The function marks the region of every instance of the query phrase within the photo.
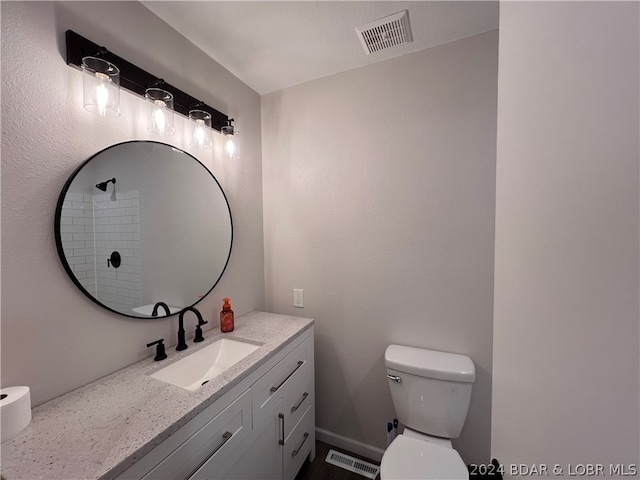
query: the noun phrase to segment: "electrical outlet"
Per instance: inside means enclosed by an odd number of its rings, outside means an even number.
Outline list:
[[[303,289],[293,289],[293,305],[294,307],[303,308],[304,306]]]

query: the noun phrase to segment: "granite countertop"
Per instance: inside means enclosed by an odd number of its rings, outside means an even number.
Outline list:
[[[261,312],[252,312],[236,319],[234,332],[222,334],[217,328],[205,332],[205,341],[196,346],[191,341],[187,350],[179,352],[167,347],[169,358],[161,362],[153,362],[153,356],[33,408],[31,424],[14,438],[2,444],[1,476],[6,480],[63,479],[107,479],[119,474],[167,438],[285,346],[313,325],[313,320],[309,319]],[[260,348],[193,393],[150,377],[152,373],[176,360],[212,343],[221,338],[230,338],[261,344]]]

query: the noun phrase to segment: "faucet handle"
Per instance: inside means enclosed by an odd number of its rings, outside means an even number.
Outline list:
[[[160,339],[153,342],[147,344],[147,348],[148,348],[154,345],[157,345],[156,350],[156,354],[154,358],[154,361],[160,361],[167,358],[167,354],[165,352],[164,339]]]

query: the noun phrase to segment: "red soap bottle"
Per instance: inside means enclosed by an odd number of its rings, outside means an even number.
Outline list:
[[[220,328],[221,332],[225,333],[230,332],[234,330],[234,313],[231,309],[230,302],[230,298],[223,298],[223,302],[224,302],[222,310],[220,313]]]

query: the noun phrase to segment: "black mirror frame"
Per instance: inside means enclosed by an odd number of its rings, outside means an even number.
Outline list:
[[[62,243],[61,228],[61,216],[64,200],[69,189],[73,181],[82,169],[86,165],[97,156],[110,149],[124,144],[133,143],[151,143],[166,146],[185,154],[192,158],[195,161],[209,174],[218,186],[226,203],[229,214],[230,228],[230,238],[229,251],[224,265],[218,277],[209,290],[191,305],[191,307],[195,306],[211,292],[219,282],[227,268],[233,247],[234,232],[233,231],[233,220],[228,199],[225,193],[217,179],[207,167],[195,157],[187,152],[175,146],[160,142],[145,140],[132,140],[111,145],[99,151],[80,164],[69,177],[65,183],[59,196],[55,211],[54,222],[54,236],[58,255],[67,274],[79,290],[92,301],[101,307],[116,314],[131,318],[142,320],[166,318],[178,314],[178,312],[167,315],[152,317],[146,317],[131,315],[115,310],[102,303],[84,288],[75,275],[68,262],[65,255]]]

